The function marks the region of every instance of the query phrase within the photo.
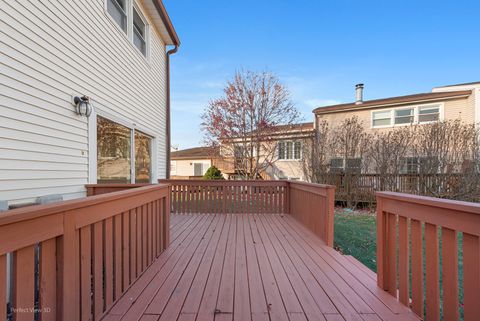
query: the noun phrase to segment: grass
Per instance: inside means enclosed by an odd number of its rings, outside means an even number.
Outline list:
[[[376,215],[367,211],[351,211],[340,208],[335,208],[335,221],[334,244],[336,249],[346,255],[352,255],[361,262],[376,273]],[[462,235],[458,235],[458,250],[459,272],[458,278],[459,288],[460,320],[463,320],[463,266],[462,243]],[[442,276],[442,256],[439,254],[440,288],[440,300],[443,301]],[[441,232],[439,232],[439,250],[441,254],[442,245],[441,238]],[[424,286],[425,288],[426,271],[424,270]],[[443,318],[443,308],[441,305],[441,317]],[[423,240],[423,246],[425,246],[425,240]],[[424,269],[425,269],[425,260],[424,262]]]
[[[334,247],[345,255],[351,255],[357,259],[373,271],[376,272],[376,215],[367,211],[350,211],[340,208],[335,208]]]

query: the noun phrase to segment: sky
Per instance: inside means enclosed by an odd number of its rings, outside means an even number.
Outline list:
[[[381,1],[315,0],[163,0],[182,43],[179,52],[172,57],[172,146],[183,149],[202,145],[201,115],[210,100],[221,97],[224,86],[237,70],[268,71],[276,74],[290,90],[293,102],[301,112],[305,121],[313,121],[312,111],[315,107],[354,101],[354,84],[365,83],[364,100],[428,92],[435,86],[480,81],[480,1],[385,0]]]

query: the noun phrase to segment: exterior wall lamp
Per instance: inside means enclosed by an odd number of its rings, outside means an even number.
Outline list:
[[[93,110],[93,107],[89,97],[85,95],[80,97],[79,96],[75,96],[73,100],[76,109],[76,113],[81,116],[84,116],[88,118],[91,114]]]

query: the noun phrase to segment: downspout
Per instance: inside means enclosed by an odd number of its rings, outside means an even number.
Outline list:
[[[171,121],[170,112],[171,108],[170,79],[170,56],[174,54],[178,51],[179,46],[176,44],[173,49],[167,51],[166,68],[166,98],[167,102],[166,109],[166,136],[167,140],[166,145],[166,179],[170,179],[171,162],[170,158],[171,150]]]

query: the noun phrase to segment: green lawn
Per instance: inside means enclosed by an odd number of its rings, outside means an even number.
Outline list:
[[[350,212],[344,209],[338,208],[335,211],[335,219],[334,244],[335,248],[344,254],[348,255],[352,255],[372,270],[376,272],[376,218],[375,213],[370,213],[366,211],[360,211]]]
[[[376,214],[365,211],[350,211],[340,208],[335,208],[335,215],[334,247],[345,255],[352,255],[376,273]],[[458,243],[459,257],[459,292],[460,314],[460,319],[463,320],[463,309],[462,305],[463,299],[463,258],[461,249],[462,247],[462,235],[459,235]],[[441,271],[442,258],[440,254],[439,260],[440,270]],[[440,289],[442,289],[442,278],[440,272]],[[441,254],[442,241],[439,241],[439,249]],[[443,300],[443,290],[440,294],[440,299]],[[439,232],[439,239],[441,239],[441,232]],[[424,281],[426,272],[424,271]],[[441,308],[441,315],[443,313]]]

